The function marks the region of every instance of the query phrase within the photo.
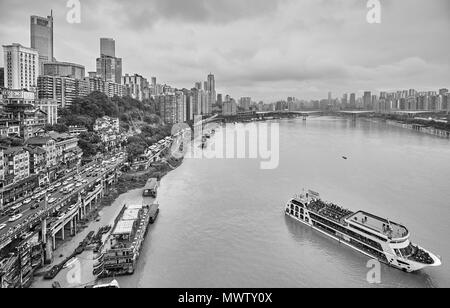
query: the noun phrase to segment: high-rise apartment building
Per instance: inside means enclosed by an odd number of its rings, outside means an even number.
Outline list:
[[[363,106],[365,110],[371,110],[372,108],[372,96],[371,92],[367,91],[365,93],[364,91],[363,102]]]
[[[141,101],[143,101],[146,97],[147,99],[149,95],[145,93],[146,89],[148,90],[148,83],[147,79],[140,75],[136,74],[130,76],[130,75],[126,74],[126,75],[122,77],[122,83],[126,88],[126,94],[134,99]]]
[[[350,95],[350,99],[349,104],[351,108],[356,108],[356,95],[355,93],[351,93]]]
[[[4,52],[5,78],[4,86],[7,88],[20,90],[25,89],[31,91],[35,91],[37,84],[37,78],[39,74],[39,55],[37,50],[25,47],[19,44],[3,45]]]
[[[30,34],[31,48],[36,49],[38,52],[41,65],[46,62],[50,62],[54,60],[54,54],[53,29],[53,14],[52,14],[46,18],[37,16],[31,16],[30,29]]]

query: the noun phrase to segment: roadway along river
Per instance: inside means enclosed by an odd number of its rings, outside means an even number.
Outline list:
[[[450,287],[450,243],[449,239],[450,201],[449,181],[450,177],[450,144],[448,140],[365,120],[352,123],[349,119],[319,118],[280,121],[280,166],[274,170],[260,170],[260,162],[256,160],[186,159],[183,165],[163,179],[159,194],[161,214],[148,235],[135,276],[118,278],[122,287],[435,287]],[[291,196],[301,192],[303,187],[319,191],[323,198],[353,210],[363,209],[404,224],[410,229],[413,241],[441,256],[444,265],[438,268],[430,268],[416,274],[408,274],[383,265],[381,273],[381,285],[370,285],[366,280],[368,258],[284,216],[284,205]],[[128,193],[128,202],[140,202],[140,190]]]

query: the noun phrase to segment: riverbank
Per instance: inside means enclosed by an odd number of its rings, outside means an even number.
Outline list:
[[[51,280],[44,280],[44,275],[56,265],[61,264],[76,250],[80,242],[84,241],[90,234],[97,233],[99,229],[105,226],[111,225],[115,218],[119,213],[124,204],[129,203],[131,199],[135,199],[141,195],[141,190],[145,185],[149,178],[156,178],[160,181],[167,174],[182,164],[183,159],[176,159],[171,157],[164,160],[160,163],[154,165],[146,171],[122,173],[117,183],[109,191],[88,216],[80,227],[79,231],[76,235],[65,241],[59,243],[57,249],[53,252],[54,256],[52,263],[39,270],[35,276],[31,288],[50,288],[56,285],[66,288],[79,288],[96,282],[97,280],[92,273],[95,255],[92,249],[86,248],[82,253],[78,255],[73,263],[67,268],[63,269]]]

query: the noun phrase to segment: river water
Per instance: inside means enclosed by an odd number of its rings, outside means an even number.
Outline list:
[[[122,287],[178,287],[185,288],[210,287],[450,287],[450,242],[448,238],[450,234],[450,141],[408,130],[366,120],[351,121],[346,119],[324,117],[308,119],[305,123],[302,119],[278,121],[280,132],[280,163],[278,168],[271,170],[261,170],[259,160],[231,159],[186,159],[182,166],[165,177],[159,191],[160,215],[148,235],[135,275],[118,279]],[[404,224],[411,230],[412,241],[442,256],[443,264],[440,268],[429,268],[417,273],[410,274],[382,265],[380,284],[369,284],[366,279],[368,258],[284,216],[284,206],[290,197],[301,192],[303,188],[319,191],[323,198],[355,211],[362,209]],[[140,202],[141,189],[123,195],[118,202]]]

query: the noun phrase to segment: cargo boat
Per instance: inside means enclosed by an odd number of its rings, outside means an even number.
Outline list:
[[[285,210],[286,215],[347,246],[369,257],[406,272],[414,272],[427,267],[436,267],[442,265],[439,257],[410,241],[410,232],[406,227],[400,224],[364,211],[353,212],[331,203],[323,202],[318,193],[310,190],[308,193],[296,196],[287,203]]]
[[[150,224],[154,223],[159,213],[159,204],[148,205],[145,204],[141,205],[125,205],[116,219],[113,230],[106,240],[98,256],[92,273],[100,278],[113,277],[124,275],[132,275],[135,271],[142,247]]]
[[[144,188],[143,193],[143,197],[149,197],[156,198],[157,196],[158,184],[158,180],[155,178],[150,178],[147,182]]]

